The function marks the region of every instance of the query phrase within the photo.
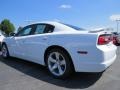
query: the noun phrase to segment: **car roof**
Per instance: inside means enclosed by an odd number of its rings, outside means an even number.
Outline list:
[[[62,23],[55,21],[43,21],[39,22],[33,22],[29,24],[28,25],[37,24],[49,24],[55,26],[64,25]],[[26,26],[27,26],[27,25],[26,25]]]

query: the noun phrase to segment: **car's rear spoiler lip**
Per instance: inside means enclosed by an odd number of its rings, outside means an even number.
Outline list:
[[[99,30],[92,30],[88,32],[93,33],[94,33],[106,31],[103,29]]]

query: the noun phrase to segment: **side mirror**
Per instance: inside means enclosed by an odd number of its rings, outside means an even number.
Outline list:
[[[10,33],[9,36],[15,36],[17,34],[13,33]]]

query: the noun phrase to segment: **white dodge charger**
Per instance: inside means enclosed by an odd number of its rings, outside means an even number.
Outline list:
[[[33,62],[46,66],[51,74],[55,77],[60,78],[64,78],[72,73],[73,71],[78,72],[102,72],[114,62],[116,58],[116,53],[117,47],[113,44],[112,39],[110,34],[104,31],[88,31],[78,27],[67,24],[65,24],[57,22],[37,22],[39,23],[34,23],[26,26],[16,34],[10,37],[5,38],[2,44],[2,54],[3,58],[7,58],[10,56],[19,58]]]

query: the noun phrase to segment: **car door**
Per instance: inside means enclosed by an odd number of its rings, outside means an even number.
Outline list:
[[[46,48],[48,45],[48,39],[49,41],[47,34],[53,32],[54,26],[52,29],[52,25],[50,28],[50,25],[44,24],[34,24],[34,28],[35,27],[33,35],[28,37],[25,42],[26,43],[24,43],[26,47],[26,50],[27,54],[26,52],[27,55],[25,56],[30,57],[28,59],[34,62],[36,62],[41,64],[45,63],[43,62],[44,60],[44,52]]]
[[[26,55],[28,52],[26,52],[26,48],[25,41],[28,39],[26,38],[30,38],[29,37],[32,33],[34,29],[35,28],[31,25],[24,27],[23,29],[19,31],[13,39],[13,41],[15,45],[13,45],[14,47],[12,48],[16,48],[14,50],[14,55],[20,58],[26,59],[27,58]]]

